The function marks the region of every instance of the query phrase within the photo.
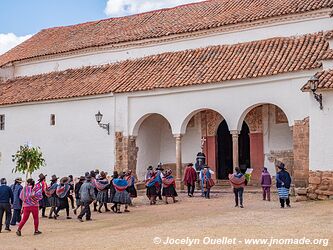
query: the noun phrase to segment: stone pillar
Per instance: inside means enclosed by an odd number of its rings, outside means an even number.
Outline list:
[[[183,187],[182,178],[182,167],[181,147],[181,143],[182,135],[180,134],[178,134],[174,136],[176,141],[176,186],[181,188],[181,189],[185,188]]]
[[[264,154],[263,137],[263,133],[261,132],[252,132],[249,134],[250,138],[250,154],[251,168],[253,168],[252,176],[250,180],[257,184],[260,180],[261,176],[261,172],[264,166]]]
[[[305,187],[308,185],[309,173],[309,119],[307,118],[301,121],[295,121],[293,128],[293,148],[294,158],[293,177],[293,181],[296,187]]]
[[[237,130],[231,130],[230,132],[232,135],[233,151],[233,169],[234,171],[236,167],[239,167],[239,150],[238,143],[239,135],[239,131]]]
[[[212,175],[212,178],[216,180],[217,179],[217,136],[208,136],[203,138],[207,139],[206,140],[204,146],[204,152],[206,156],[206,162],[207,164],[216,174]]]
[[[138,147],[136,147],[136,138],[132,136],[128,137],[127,136],[123,136],[123,132],[116,132],[115,134],[116,158],[116,162],[115,169],[113,170],[118,170],[116,171],[120,172],[125,169],[130,169],[132,170],[134,175],[136,176],[136,169],[137,157]]]

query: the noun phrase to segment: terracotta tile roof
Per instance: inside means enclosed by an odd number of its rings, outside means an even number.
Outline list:
[[[87,67],[79,69],[71,69],[65,71],[12,79],[0,84],[0,105],[37,101],[48,100],[114,93],[150,90],[160,88],[167,88],[225,82],[223,81],[270,76],[290,72],[312,69],[321,67],[320,59],[329,46],[322,33],[292,38],[277,38],[240,44],[215,46],[201,49],[188,50],[174,53],[168,53],[97,67]]]
[[[250,22],[262,19],[306,12],[333,7],[333,0],[212,0],[203,2],[154,11],[125,17],[108,19],[69,26],[52,28],[43,30],[18,46],[14,48],[0,57],[0,67],[8,63],[30,58],[61,53],[92,47],[117,44],[125,42],[142,40],[152,38],[156,38],[214,28],[229,25]]]
[[[327,50],[324,54],[322,59],[325,60],[329,60],[333,59],[333,49],[328,49],[330,50]]]
[[[316,78],[317,76],[319,80],[318,86],[318,89],[323,90],[332,90],[333,88],[333,68],[332,70],[328,70],[319,72],[316,74]],[[310,86],[309,82],[303,86],[302,91],[310,91]]]

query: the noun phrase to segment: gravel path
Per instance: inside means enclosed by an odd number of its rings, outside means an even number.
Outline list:
[[[211,200],[206,200],[200,197],[188,198],[183,194],[180,195],[178,203],[165,205],[161,203],[155,206],[149,206],[146,198],[142,196],[135,200],[135,207],[130,208],[131,212],[121,214],[105,213],[101,214],[93,213],[93,221],[80,223],[76,219],[70,220],[64,220],[64,210],[58,220],[41,219],[40,229],[44,234],[37,236],[32,236],[32,218],[23,229],[21,238],[15,236],[15,226],[10,233],[4,232],[0,234],[0,249],[115,249],[267,249],[269,245],[245,245],[245,239],[252,238],[269,239],[301,238],[305,237],[311,240],[316,239],[329,239],[329,247],[323,247],[324,242],[319,245],[274,245],[269,249],[333,249],[333,201],[310,202],[292,203],[292,208],[286,209],[280,209],[275,193],[271,202],[261,201],[261,194],[245,193],[245,209],[234,208],[233,197],[231,193],[212,194]],[[168,238],[172,240],[183,240],[183,244],[154,244],[153,240],[165,242]],[[190,246],[190,239],[196,244]]]

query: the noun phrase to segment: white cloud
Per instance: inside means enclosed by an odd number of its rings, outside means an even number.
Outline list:
[[[202,0],[108,0],[107,3],[106,7],[104,11],[107,16],[110,16],[115,17],[129,15],[158,9],[177,6],[178,5],[204,1]]]
[[[0,34],[0,55],[6,52],[12,48],[16,46],[26,40],[30,38],[32,35],[21,36],[17,36],[13,33],[9,33],[5,34]]]

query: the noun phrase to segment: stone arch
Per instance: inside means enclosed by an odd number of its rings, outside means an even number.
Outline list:
[[[208,132],[216,134],[218,127],[219,124],[225,119],[222,114],[218,110],[210,108],[201,108],[191,112],[187,115],[186,116],[181,125],[181,129],[180,130],[181,134],[185,134],[186,133],[186,129],[190,120],[197,114],[203,111],[208,111],[210,112],[209,116],[212,116],[209,118],[214,118],[209,120],[208,126],[210,131]],[[218,116],[211,115],[214,113],[220,115]],[[216,127],[216,123],[218,123],[217,125]]]
[[[284,108],[283,109],[280,105],[270,102],[262,102],[264,103],[260,103],[254,104],[245,109],[241,114],[238,119],[237,126],[237,130],[240,131],[243,121],[245,121],[251,130],[259,128],[255,126],[260,126],[260,124],[255,124],[255,121],[250,119],[247,120],[245,119],[248,114],[252,112],[253,112],[253,115],[256,116],[260,115],[260,110],[256,109],[257,108],[264,105],[273,105],[279,108],[283,113],[286,117],[289,125],[291,126],[293,124],[293,120],[292,120],[290,115],[286,112]]]
[[[130,128],[130,132],[129,134],[133,136],[138,136],[139,129],[141,125],[149,116],[154,115],[159,115],[163,117],[169,124],[171,128],[172,132],[173,130],[173,128],[169,120],[163,115],[159,113],[155,113],[151,112],[153,113],[148,113],[141,116],[135,123],[133,127],[134,128]]]

